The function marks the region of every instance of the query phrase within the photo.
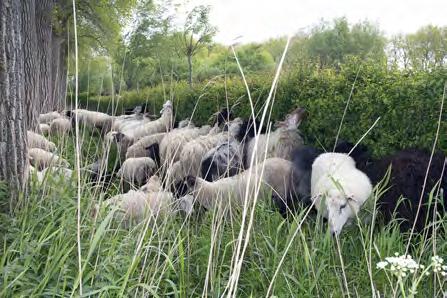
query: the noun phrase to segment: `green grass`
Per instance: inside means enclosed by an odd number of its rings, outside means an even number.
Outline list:
[[[94,204],[118,191],[118,187],[114,187],[106,194],[97,194],[88,185],[83,185],[81,203],[82,214],[81,233],[83,277],[82,282],[84,296],[114,297],[123,295],[137,297],[199,297],[206,290],[207,296],[217,297],[225,293],[232,266],[232,260],[241,223],[240,214],[223,220],[211,212],[186,219],[179,214],[167,218],[153,227],[144,223],[126,229],[115,221],[110,214],[100,213],[97,219],[93,218],[91,211]],[[272,294],[278,297],[342,297],[348,294],[344,284],[344,270],[350,297],[372,297],[371,279],[375,289],[384,297],[392,297],[397,284],[394,279],[388,280],[386,273],[377,269],[375,264],[387,256],[405,252],[407,238],[394,227],[376,226],[370,239],[371,228],[368,224],[360,228],[356,225],[347,228],[340,237],[340,251],[344,267],[342,267],[335,239],[328,234],[326,227],[313,212],[305,220],[296,237],[292,237],[304,214],[305,209],[294,218],[284,219],[268,205],[260,203],[256,208],[250,241],[244,259],[239,279],[237,293],[238,297],[261,297],[265,295],[287,245],[292,240],[292,245],[286,256],[273,285]],[[28,198],[14,214],[1,213],[0,229],[2,244],[0,256],[0,297],[62,296],[79,295],[76,232],[76,185],[50,178],[44,187],[32,186]],[[435,246],[438,255],[447,257],[447,244],[444,231],[433,244],[433,239],[422,241],[419,236],[412,239],[411,254],[423,264],[429,264]],[[442,296],[442,289],[447,289],[443,280],[430,275],[424,278],[418,289],[417,297]],[[92,162],[101,151],[97,138],[86,131],[82,150],[84,158]],[[62,155],[73,164],[74,157],[72,139],[58,140]],[[0,190],[0,199],[4,202],[8,200],[6,192]],[[412,285],[409,280],[404,283],[406,290]],[[445,221],[440,230],[445,230],[447,225]],[[370,276],[368,266],[372,268]]]

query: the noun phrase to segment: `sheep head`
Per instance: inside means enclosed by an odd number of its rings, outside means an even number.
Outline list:
[[[173,108],[173,105],[171,101],[169,100],[167,101],[163,104],[162,110],[161,108],[160,114],[163,114],[166,110],[166,112],[168,111],[172,112]]]
[[[280,121],[276,123],[277,128],[278,127],[283,127],[287,129],[294,129],[298,128],[301,123],[307,116],[307,111],[303,108],[297,108],[289,114],[287,114],[284,121]]]
[[[356,217],[363,203],[368,199],[372,192],[372,186],[368,177],[360,171],[356,170],[349,180],[341,181],[332,179],[332,184],[328,185],[323,191],[312,198],[315,204],[315,208],[322,214],[322,216],[328,219],[329,226],[331,234],[338,235],[348,221]]]

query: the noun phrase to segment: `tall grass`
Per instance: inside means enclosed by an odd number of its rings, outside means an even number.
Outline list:
[[[310,208],[304,208],[296,214],[284,219],[270,204],[268,198],[258,197],[246,199],[247,204],[228,217],[216,210],[185,217],[178,213],[155,222],[147,220],[131,226],[125,226],[114,218],[114,212],[95,212],[95,205],[120,191],[117,181],[104,192],[91,184],[79,172],[80,167],[106,156],[111,160],[116,160],[116,150],[104,145],[97,133],[84,128],[80,132],[77,126],[76,137],[53,138],[62,156],[78,167],[77,173],[70,182],[49,175],[42,185],[33,179],[28,197],[14,214],[0,211],[0,232],[2,243],[0,258],[0,297],[22,297],[43,296],[62,297],[79,295],[83,297],[199,297],[219,297],[224,295],[246,297],[276,296],[281,297],[400,297],[399,286],[406,286],[409,290],[413,284],[410,278],[399,285],[387,273],[377,269],[375,265],[385,257],[407,251],[418,256],[418,263],[426,264],[434,254],[447,256],[446,232],[447,222],[441,220],[432,238],[421,235],[410,236],[400,233],[397,222],[382,223],[375,212],[375,203],[385,190],[382,185],[376,186],[370,205],[354,224],[346,228],[340,236],[335,238],[329,234],[326,222]],[[447,289],[446,282],[433,274],[421,280],[417,288],[417,297],[441,297]],[[275,90],[281,67],[279,68],[262,111],[262,121],[269,122],[274,100]],[[8,201],[8,195],[0,185],[0,207]],[[252,115],[254,110],[249,87],[240,68],[248,94]],[[116,111],[120,101],[118,97],[111,109]],[[368,223],[360,219],[372,215],[372,221]],[[340,132],[346,108],[336,138]],[[436,199],[436,193],[432,193],[432,199]]]

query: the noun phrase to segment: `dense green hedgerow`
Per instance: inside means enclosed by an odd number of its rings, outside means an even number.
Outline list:
[[[370,146],[375,154],[381,155],[401,148],[414,147],[431,148],[435,137],[444,85],[447,78],[447,69],[441,69],[431,72],[407,72],[397,69],[389,69],[379,64],[369,63],[358,64],[354,59],[349,63],[342,65],[338,71],[329,69],[320,71],[308,70],[287,71],[283,73],[276,91],[272,113],[272,120],[280,119],[289,111],[297,106],[305,107],[309,112],[310,116],[300,129],[309,142],[331,148],[335,140],[341,119],[352,88],[353,92],[341,132],[340,137],[355,142],[369,129],[376,119],[380,117],[378,124],[365,139],[364,143]],[[124,108],[147,102],[153,105],[153,113],[157,113],[165,99],[173,99],[178,119],[189,117],[197,104],[193,119],[200,124],[206,122],[212,112],[225,105],[227,98],[230,106],[238,99],[242,101],[235,109],[235,114],[246,117],[250,115],[250,106],[246,90],[241,78],[235,77],[225,79],[221,77],[191,88],[184,82],[141,90],[124,92],[120,97],[91,97],[88,102],[88,108],[111,112],[113,107],[118,114]],[[268,94],[272,78],[265,75],[257,75],[248,78],[248,83],[257,112],[261,109]],[[439,149],[447,150],[447,126],[445,108],[442,117],[439,145]],[[81,102],[87,105],[86,95],[82,95]]]

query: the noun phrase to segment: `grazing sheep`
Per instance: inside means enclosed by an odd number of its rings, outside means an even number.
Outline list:
[[[239,171],[243,169],[243,156],[245,144],[252,138],[255,136],[255,124],[257,129],[259,129],[259,123],[254,124],[252,119],[243,121],[242,125],[233,127],[234,131],[229,133],[230,137],[220,143],[215,147],[208,151],[203,157],[201,163],[201,175],[208,181],[213,181],[225,176],[231,176],[236,175]]]
[[[201,136],[194,139],[184,145],[179,155],[179,164],[168,168],[166,181],[168,185],[179,182],[179,178],[182,179],[187,176],[197,176],[200,174],[202,157],[211,149],[221,142],[222,142],[231,138],[233,133],[239,130],[235,127],[240,127],[243,121],[239,118],[238,118],[231,121],[228,131],[212,135]]]
[[[61,116],[59,112],[55,111],[52,112],[41,114],[38,116],[38,122],[41,124],[48,124],[55,119],[59,118]]]
[[[65,117],[60,117],[58,118],[53,120],[50,124],[49,128],[50,134],[55,135],[64,135],[71,131],[72,127],[72,124],[69,118]]]
[[[73,121],[75,120],[75,115],[79,116],[78,117],[78,121],[80,125],[84,125],[88,127],[100,129],[101,133],[105,134],[111,130],[115,117],[109,115],[104,113],[82,109],[74,109],[76,110],[66,111],[66,115]]]
[[[40,133],[41,134],[48,135],[50,130],[50,125],[46,124],[39,124],[38,130]]]
[[[220,143],[215,147],[208,151],[203,157],[201,161],[201,177],[208,181],[213,181],[217,180],[222,177],[227,176],[234,176],[242,169],[243,155],[241,144],[234,139],[229,139],[231,140],[224,141]]]
[[[129,147],[133,145],[134,141],[133,138],[130,138],[120,132],[112,131],[107,134],[104,139],[105,140],[104,145],[105,147],[104,152],[106,152],[110,150],[111,146],[116,145],[120,160],[122,161],[125,160],[126,154],[127,151]]]
[[[210,126],[206,126],[199,128],[192,128],[188,127],[175,129],[168,133],[159,143],[160,157],[161,164],[168,166],[169,164],[177,161],[179,156],[180,152],[185,144],[194,139],[198,138],[199,136],[206,135],[210,130]]]
[[[31,131],[27,131],[27,134],[28,148],[39,148],[48,151],[54,151],[56,150],[56,146],[53,142],[49,141],[43,136],[39,134],[35,133]]]
[[[191,195],[193,195],[194,199],[207,209],[211,209],[218,207],[243,206],[245,199],[252,200],[256,193],[259,185],[259,198],[264,199],[271,191],[277,198],[281,198],[283,202],[291,202],[291,196],[298,200],[295,194],[295,184],[297,180],[292,162],[279,158],[270,158],[254,167],[235,176],[225,178],[212,182],[210,182],[198,177],[188,176],[185,182]],[[275,204],[278,201],[274,200]]]
[[[134,157],[147,157],[148,155],[148,147],[152,146],[155,144],[158,146],[163,139],[167,134],[168,133],[157,133],[159,134],[155,134],[148,136],[142,138],[129,147],[127,149],[126,155],[126,159]],[[160,160],[160,156],[148,156],[155,160],[157,159]]]
[[[124,115],[115,117],[115,119],[112,125],[112,131],[120,132],[124,134],[125,134],[129,131],[133,130],[134,128],[145,124],[151,121],[152,120],[148,117],[144,115],[140,114],[136,114],[132,115]]]
[[[163,106],[162,110],[160,111],[161,115],[159,119],[152,121],[136,127],[132,130],[125,133],[127,136],[135,141],[145,136],[151,135],[153,134],[167,132],[171,130],[173,126],[173,107],[172,103],[169,99]]]
[[[260,134],[251,139],[245,147],[246,151],[244,155],[245,160],[244,164],[246,168],[250,168],[251,159],[254,158],[254,164],[256,164],[264,159],[264,157],[279,157],[290,161],[293,150],[303,145],[304,142],[297,129],[300,124],[306,116],[306,111],[302,108],[297,108],[291,113],[287,115],[285,121],[277,123],[278,128],[269,134]]]
[[[280,212],[283,216],[290,212],[294,212],[298,207],[296,203],[297,201],[302,205],[309,205],[312,203],[311,196],[311,187],[312,165],[315,160],[321,153],[321,151],[311,146],[303,146],[296,149],[292,152],[292,161],[294,169],[294,178],[295,176],[294,185],[295,193],[296,197],[289,197],[285,200],[273,194],[273,199]]]
[[[139,223],[146,219],[157,220],[161,220],[174,212],[173,206],[174,198],[171,192],[162,191],[158,176],[152,176],[149,180],[147,184],[143,186],[140,190],[131,190],[126,193],[117,195],[104,202],[105,206],[109,208],[117,208],[117,217],[124,222],[125,226],[131,223]]]
[[[130,158],[125,160],[117,174],[123,181],[128,183],[132,186],[140,186],[146,183],[151,176],[156,172],[157,168],[155,162],[151,158],[147,157],[139,157],[137,158]]]
[[[145,104],[134,106],[136,107],[128,109],[130,108],[124,110],[124,114],[127,115],[138,114],[142,114],[149,113],[149,111],[150,111],[147,103],[143,103]]]
[[[46,168],[41,171],[35,170],[37,169],[30,165],[29,170],[31,175],[36,175],[38,183],[42,183],[47,175],[51,175],[52,176],[57,178],[55,179],[62,179],[68,181],[72,178],[73,172],[73,170],[63,167],[50,167]]]
[[[183,120],[182,120],[177,123],[177,121],[174,125],[174,128],[184,128],[188,127],[191,128],[195,127],[194,123],[188,118],[187,118]]]
[[[324,153],[316,158],[312,166],[311,185],[311,189],[312,199],[317,210],[328,220],[331,233],[338,235],[347,221],[355,217],[372,192],[372,185],[367,175],[356,168],[354,159],[347,155],[342,153]]]
[[[378,200],[378,209],[386,223],[397,220],[401,231],[405,232],[410,230],[415,222],[415,232],[420,232],[427,228],[431,229],[433,222],[434,200],[429,206],[430,196],[430,192],[435,189],[433,198],[435,198],[440,186],[443,190],[443,197],[439,198],[442,204],[437,204],[437,212],[441,218],[444,216],[447,206],[447,169],[444,168],[446,157],[443,153],[439,152],[435,153],[432,160],[426,182],[420,211],[417,220],[416,215],[420,200],[431,153],[425,150],[413,149],[407,149],[399,151],[391,155],[378,159],[373,159],[365,146],[357,146],[353,151],[351,155],[355,159],[357,166],[367,174],[374,185],[383,180],[390,166],[391,170],[387,189]],[[353,148],[353,144],[346,142],[341,142],[335,150],[349,152]]]
[[[81,169],[82,173],[86,174],[88,178],[88,181],[94,184],[100,185],[101,187],[108,188],[112,182],[112,178],[114,177],[114,173],[111,172],[106,169],[107,165],[104,164],[102,160],[98,160],[93,163],[86,166]]]
[[[69,163],[64,159],[53,153],[45,151],[45,150],[38,148],[32,148],[28,150],[28,155],[30,163],[33,166],[38,170],[41,171],[51,165],[58,165],[64,167],[69,167]]]

